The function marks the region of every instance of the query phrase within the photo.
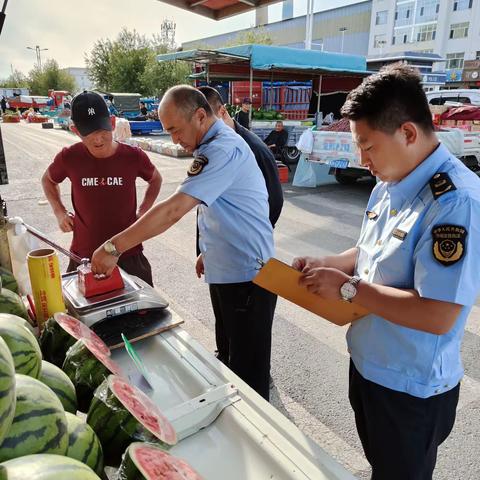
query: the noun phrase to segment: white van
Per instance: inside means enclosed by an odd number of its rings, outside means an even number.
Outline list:
[[[451,90],[445,90],[431,91],[426,93],[429,104],[434,105],[443,105],[447,102],[459,102],[457,103],[476,105],[480,106],[480,89],[453,89]]]

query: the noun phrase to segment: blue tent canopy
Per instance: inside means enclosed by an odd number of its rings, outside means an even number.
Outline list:
[[[160,62],[175,60],[181,60],[194,62],[202,64],[231,64],[235,63],[248,64],[252,70],[273,71],[293,71],[316,74],[327,73],[338,73],[368,75],[366,60],[364,56],[344,54],[311,50],[305,50],[286,47],[253,44],[210,50],[201,49],[158,55],[156,59]]]

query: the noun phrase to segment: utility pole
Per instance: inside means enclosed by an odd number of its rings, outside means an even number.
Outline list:
[[[44,51],[48,50],[48,48],[40,48],[39,44],[34,47],[31,47],[27,46],[26,48],[30,50],[34,50],[36,53],[37,61],[37,65],[40,70],[42,69],[41,56],[41,52]]]

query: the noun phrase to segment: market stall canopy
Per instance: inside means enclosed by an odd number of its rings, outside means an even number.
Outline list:
[[[285,47],[250,44],[213,50],[201,49],[158,55],[156,59],[160,62],[176,60],[190,61],[205,67],[205,76],[217,79],[250,79],[250,69],[253,69],[253,80],[269,80],[274,76],[276,80],[307,79],[323,74],[355,76],[365,76],[369,74],[364,56],[298,49]]]
[[[279,2],[279,0],[160,0],[160,1],[185,10],[211,18],[215,20],[220,20],[227,17],[247,12],[263,6],[267,6]]]

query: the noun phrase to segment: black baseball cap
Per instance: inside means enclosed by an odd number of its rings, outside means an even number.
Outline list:
[[[103,130],[112,131],[112,127],[109,110],[103,97],[98,93],[89,91],[85,91],[76,95],[73,99],[71,105],[71,118],[76,128],[82,136],[86,136],[98,130]]]

